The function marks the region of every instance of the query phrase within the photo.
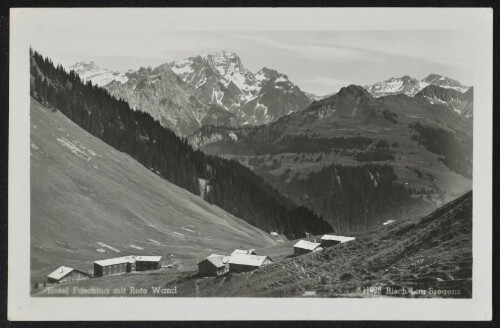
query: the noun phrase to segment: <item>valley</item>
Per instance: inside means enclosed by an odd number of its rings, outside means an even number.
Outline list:
[[[127,296],[145,296],[132,290],[150,290],[149,296],[166,296],[152,292],[153,287],[179,291],[175,296],[323,297],[369,297],[392,296],[390,290],[458,289],[461,297],[471,297],[471,248],[473,88],[434,73],[420,81],[406,76],[363,87],[352,84],[322,98],[302,91],[286,75],[265,67],[254,74],[245,68],[236,53],[224,52],[201,55],[161,65],[122,72],[106,70],[92,63],[79,63],[70,71],[31,50],[31,284],[42,282],[47,274],[62,264],[90,273],[93,261],[134,254],[163,256],[158,271],[131,273],[113,277],[95,277],[69,284],[78,289],[129,286]],[[200,278],[195,265],[210,254],[227,254],[236,248],[251,249],[273,258],[275,262],[250,273],[225,273],[218,277]],[[356,237],[356,241],[330,247],[319,253],[293,257],[293,243],[302,238],[311,239],[332,232]],[[59,296],[34,288],[33,296]],[[411,294],[405,297],[437,297]]]
[[[32,283],[46,280],[46,275],[61,265],[69,266],[85,271],[92,271],[92,261],[133,254],[142,255],[161,255],[164,263],[173,265],[177,270],[195,265],[197,261],[211,252],[220,252],[233,248],[254,248],[273,245],[277,242],[267,233],[228,213],[215,205],[207,203],[197,196],[159,177],[157,173],[147,169],[130,156],[113,148],[83,130],[59,112],[53,112],[35,100],[31,99],[31,275]]]

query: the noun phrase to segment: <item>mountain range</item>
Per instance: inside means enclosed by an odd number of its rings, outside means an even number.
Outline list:
[[[225,125],[228,121],[232,125],[257,125],[272,122],[283,116],[306,108],[316,96],[304,92],[289,80],[287,76],[271,69],[263,68],[255,74],[246,69],[238,56],[234,53],[224,51],[216,53],[196,56],[162,65],[155,68],[141,68],[137,71],[121,73],[101,68],[90,62],[78,63],[68,68],[79,74],[82,79],[88,80],[109,90],[113,95],[126,101],[134,108],[149,113],[164,125],[180,135],[189,135],[204,124]]]
[[[264,67],[255,74],[246,69],[236,54],[224,51],[188,58],[163,64],[155,68],[142,68],[124,73],[124,77],[114,72],[80,64],[89,71],[78,73],[98,82],[112,80],[103,86],[114,96],[124,100],[133,108],[149,114],[165,127],[186,138],[192,146],[206,153],[236,160],[250,169],[288,198],[319,213],[338,230],[349,231],[366,230],[390,218],[394,219],[425,213],[471,188],[473,89],[447,77],[432,74],[421,80],[406,76],[394,78],[365,87],[351,85],[327,96],[321,97],[303,91],[284,74]],[[368,180],[353,179],[353,175],[365,176]]]
[[[138,71],[131,70],[124,72],[114,71],[99,67],[93,62],[80,62],[68,68],[75,71],[84,81],[90,81],[109,90],[113,95],[126,101],[134,108],[148,113],[181,136],[188,136],[201,127],[206,125],[227,126],[261,125],[276,121],[281,117],[307,108],[311,103],[335,95],[319,96],[305,92],[289,80],[288,76],[275,70],[264,67],[255,74],[245,68],[237,54],[225,51],[221,51],[188,58],[163,64],[153,69],[141,67]],[[445,101],[448,107],[459,112],[466,112],[467,116],[472,116],[471,106],[460,102],[471,103],[472,92],[468,93],[463,101],[460,95],[471,89],[457,81],[437,74],[431,74],[421,80],[406,75],[399,78],[392,78],[363,87],[374,97],[402,94],[412,97],[424,90],[428,86],[435,86],[459,92],[444,96],[447,100],[427,95],[430,101]]]
[[[408,96],[414,96],[425,88],[430,85],[438,86],[443,88],[455,90],[464,93],[471,87],[464,86],[459,82],[448,77],[446,77],[436,74],[431,74],[421,80],[406,75],[398,78],[394,77],[388,79],[384,81],[364,86],[374,97],[388,96],[389,95],[404,94]]]
[[[430,85],[412,97],[402,94],[374,98],[364,87],[352,85],[344,88],[334,95],[314,102],[304,110],[287,115],[270,124],[251,127],[202,127],[187,139],[192,145],[207,153],[234,159],[249,167],[282,193],[296,202],[312,209],[330,221],[333,226],[341,231],[358,231],[371,228],[390,218],[410,217],[430,210],[470,189],[472,172],[472,98],[472,89],[464,95],[454,90]]]

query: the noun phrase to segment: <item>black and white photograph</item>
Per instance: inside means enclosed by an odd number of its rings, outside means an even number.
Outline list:
[[[160,9],[23,9],[12,21],[12,32],[25,37],[15,65],[20,67],[24,116],[27,159],[22,168],[25,179],[23,218],[25,270],[21,284],[30,301],[43,303],[76,299],[94,302],[137,298],[178,300],[210,299],[229,302],[218,311],[231,312],[231,303],[240,299],[353,301],[360,299],[430,302],[457,299],[471,302],[485,291],[477,274],[488,276],[488,266],[477,267],[491,251],[475,256],[489,244],[491,232],[491,193],[481,184],[491,180],[490,128],[477,122],[491,121],[491,62],[484,60],[479,44],[491,45],[487,9],[449,10],[449,21],[437,19],[446,9],[423,13],[410,9],[385,12],[385,22],[363,19],[381,12],[308,9]],[[461,17],[470,17],[470,24],[459,24]],[[487,308],[477,316],[490,314]],[[355,25],[356,18],[367,23]]]

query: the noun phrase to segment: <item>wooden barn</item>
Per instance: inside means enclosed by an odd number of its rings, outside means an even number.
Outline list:
[[[47,278],[49,283],[60,283],[81,280],[90,278],[90,275],[82,271],[77,270],[66,266],[62,266],[57,269],[48,275],[47,274]]]
[[[344,243],[353,240],[355,240],[355,237],[349,237],[327,234],[321,237],[321,243],[323,247],[329,247],[340,243]]]
[[[135,271],[156,270],[160,269],[160,264],[161,256],[137,256],[133,257],[135,261]]]
[[[228,265],[229,258],[230,257],[216,254],[212,254],[204,260],[198,263],[199,275],[202,276],[218,276],[223,274],[227,272],[229,268]]]
[[[129,272],[135,271],[135,265],[134,261],[130,258],[126,257],[118,257],[120,258],[115,258],[97,261],[94,261],[94,277],[100,277],[112,275],[116,275],[123,274]]]
[[[266,256],[253,255],[243,254],[232,254],[228,263],[229,263],[229,271],[237,273],[240,272],[245,272],[254,270],[259,268],[262,266],[273,263],[273,261],[270,257]]]
[[[300,255],[309,253],[314,252],[322,251],[324,247],[321,247],[321,243],[313,242],[305,240],[300,240],[293,246],[294,248],[294,255]]]

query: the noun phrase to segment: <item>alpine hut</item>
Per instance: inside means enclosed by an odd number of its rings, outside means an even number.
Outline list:
[[[266,256],[253,255],[245,254],[235,254],[233,253],[230,258],[229,262],[229,271],[237,273],[251,271],[260,268],[260,267],[269,264],[274,262],[270,257]]]
[[[152,270],[156,270],[160,268],[160,264],[161,256],[137,256],[133,257],[135,260],[135,270],[138,271]]]
[[[322,236],[320,240],[323,247],[329,247],[340,243],[344,243],[353,240],[355,240],[355,237],[338,236],[336,235],[327,234],[323,236]]]
[[[159,269],[161,256],[132,256],[128,256],[115,258],[97,261],[94,262],[94,277],[101,277],[111,275],[115,275],[127,273],[136,271],[155,270]]]
[[[118,257],[120,258],[115,258],[102,260],[98,261],[94,261],[94,277],[101,277],[105,276],[123,274],[129,272],[135,271],[135,264],[132,258],[126,257]]]
[[[216,254],[212,254],[202,261],[198,263],[199,275],[202,276],[218,276],[223,274],[228,271],[228,263],[230,257]]]
[[[62,266],[57,269],[48,275],[47,274],[47,278],[49,283],[61,283],[65,282],[81,280],[90,278],[90,275],[82,271],[77,270],[66,266]]]
[[[293,246],[294,248],[294,255],[300,255],[312,252],[316,252],[324,250],[322,246],[321,248],[321,243],[313,242],[305,240],[300,240]]]

